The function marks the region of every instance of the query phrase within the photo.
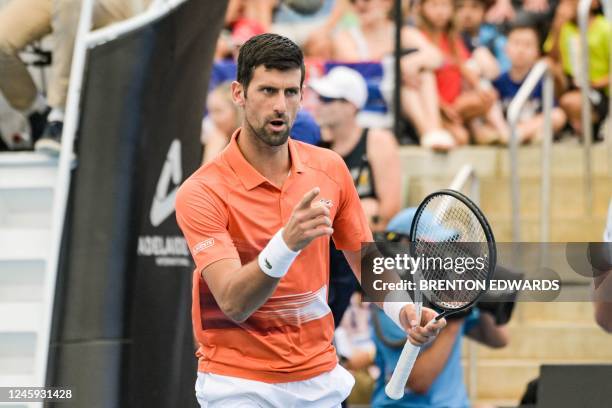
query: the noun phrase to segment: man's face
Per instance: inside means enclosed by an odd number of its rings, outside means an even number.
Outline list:
[[[476,32],[480,27],[483,21],[485,12],[484,6],[481,2],[474,0],[465,0],[456,6],[455,16],[458,27],[463,31]]]
[[[523,28],[513,30],[509,35],[506,50],[508,57],[513,67],[522,68],[529,68],[536,63],[540,55],[537,34],[531,29]]]
[[[288,138],[302,100],[301,84],[301,72],[299,68],[282,71],[274,69],[267,69],[263,65],[255,68],[252,79],[246,92],[241,84],[234,82],[232,86],[233,100],[244,109],[244,127],[248,127],[251,132],[255,134],[258,139],[270,146],[279,146],[284,144]]]

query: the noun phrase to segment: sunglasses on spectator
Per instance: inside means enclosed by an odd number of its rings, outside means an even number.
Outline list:
[[[335,102],[337,101],[342,102],[346,102],[348,101],[344,98],[336,98],[319,95],[319,101],[325,104]]]

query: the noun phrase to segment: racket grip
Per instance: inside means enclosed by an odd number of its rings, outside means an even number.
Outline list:
[[[407,339],[394,371],[391,378],[385,388],[385,392],[389,398],[396,400],[400,399],[404,396],[406,384],[410,374],[420,350],[420,346],[413,346]]]

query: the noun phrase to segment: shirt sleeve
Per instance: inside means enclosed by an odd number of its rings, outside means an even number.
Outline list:
[[[361,242],[373,242],[372,235],[364,212],[362,208],[358,194],[354,186],[353,180],[343,160],[339,156],[337,165],[338,169],[340,188],[340,201],[337,213],[333,222],[334,233],[332,237],[337,249],[341,250],[356,251],[361,250]]]
[[[240,259],[227,228],[228,222],[228,215],[226,206],[222,199],[208,188],[188,181],[179,189],[176,200],[176,216],[178,224],[184,235],[198,271],[202,270],[212,263],[222,259]]]

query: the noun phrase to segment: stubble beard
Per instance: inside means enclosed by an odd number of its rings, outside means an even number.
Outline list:
[[[265,126],[270,122],[266,121],[264,125],[260,127],[254,127],[245,114],[244,119],[251,132],[260,140],[269,146],[273,147],[280,146],[286,143],[290,134],[290,129],[291,127],[287,119],[284,119],[286,124],[284,131],[278,132],[269,132]]]

